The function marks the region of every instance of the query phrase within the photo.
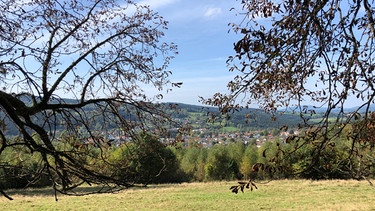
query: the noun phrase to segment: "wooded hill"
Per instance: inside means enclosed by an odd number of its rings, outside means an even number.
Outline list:
[[[178,113],[173,114],[173,117],[190,123],[195,128],[204,127],[208,129],[218,127],[230,127],[239,131],[254,130],[260,130],[274,128],[279,128],[286,126],[289,128],[297,128],[303,122],[299,114],[292,111],[285,112],[278,112],[273,116],[272,114],[266,113],[262,110],[253,108],[243,109],[237,111],[226,116],[220,116],[218,108],[184,104],[178,104]],[[306,112],[305,118],[309,118],[311,121],[320,119],[324,113],[316,113],[312,115]],[[218,120],[213,124],[210,120],[213,114]]]
[[[164,111],[172,116],[176,121],[191,125],[193,129],[200,129],[204,128],[207,130],[216,130],[221,128],[225,128],[231,131],[247,131],[280,128],[284,126],[288,128],[296,128],[303,123],[299,113],[291,110],[277,112],[274,116],[259,109],[252,108],[237,110],[239,111],[220,117],[218,108],[203,106],[178,103],[164,103],[165,108]],[[306,113],[304,117],[310,119],[309,121],[318,121],[324,114],[323,112],[318,110],[313,114],[310,113],[309,107],[305,107]],[[7,119],[2,116],[1,118],[6,128],[6,134],[11,135],[17,135],[18,131],[16,130],[15,126],[8,122]],[[97,129],[104,123],[97,119],[96,125]],[[63,99],[65,103],[72,103],[76,100],[70,99]],[[83,110],[90,112],[93,108],[89,106],[83,108]],[[21,99],[26,103],[31,99]],[[215,122],[212,121],[212,115],[216,117]],[[131,117],[133,115],[124,113],[125,116]],[[110,127],[116,128],[115,124]],[[177,108],[173,110],[171,107]],[[59,130],[59,126],[55,129]],[[34,120],[37,121],[38,117]],[[106,122],[108,128],[108,121],[107,123]]]

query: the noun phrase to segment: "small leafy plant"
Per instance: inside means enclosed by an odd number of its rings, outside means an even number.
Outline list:
[[[253,191],[253,188],[258,189],[255,183],[251,180],[250,180],[247,182],[240,181],[239,180],[238,185],[231,186],[230,189],[233,193],[237,194],[240,189],[243,194],[244,192],[245,187],[247,189],[251,189],[249,190]]]

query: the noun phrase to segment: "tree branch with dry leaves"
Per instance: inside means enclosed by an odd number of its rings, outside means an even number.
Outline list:
[[[131,180],[114,177],[99,168],[95,168],[95,164],[112,165],[107,159],[105,136],[114,130],[121,131],[123,137],[135,137],[140,131],[149,132],[161,136],[172,120],[157,102],[161,95],[149,96],[142,90],[142,86],[150,86],[159,91],[174,85],[167,79],[171,73],[167,68],[170,61],[178,51],[174,43],[161,43],[167,23],[159,14],[154,12],[147,6],[138,5],[132,1],[95,0],[85,1],[14,1],[2,0],[0,4],[1,13],[0,18],[0,118],[3,126],[0,131],[0,153],[15,150],[34,156],[40,156],[40,164],[33,174],[35,178],[48,174],[56,191],[67,194],[73,194],[72,189],[83,183],[104,185],[110,191],[126,188],[137,182],[137,177]],[[18,139],[9,135],[9,128],[18,128]],[[1,190],[4,196],[9,197]],[[0,161],[12,163],[6,160]]]
[[[304,145],[311,145],[313,149],[309,163],[304,171],[309,171],[318,168],[321,160],[331,145],[332,140],[336,139],[355,122],[367,122],[370,111],[370,106],[374,104],[375,89],[374,88],[375,51],[374,17],[375,7],[372,1],[363,0],[353,1],[324,0],[316,1],[305,0],[265,1],[243,0],[242,5],[242,10],[237,13],[244,18],[240,23],[231,23],[232,31],[243,36],[240,40],[234,44],[234,55],[229,57],[227,64],[230,71],[236,72],[237,76],[227,84],[228,94],[217,93],[211,98],[201,100],[206,104],[219,107],[223,114],[256,105],[268,112],[275,113],[292,112],[299,113],[304,120],[304,124],[300,125],[301,134],[296,139],[295,148],[288,154],[292,155]],[[368,148],[361,148],[359,142],[364,142],[354,133],[360,133],[360,130],[352,130],[346,141],[353,146],[348,152],[347,162],[360,151],[361,156],[371,157],[366,165],[373,163],[375,159],[369,154],[365,155]],[[309,121],[309,115],[314,115],[317,108],[325,108],[324,117],[318,123]],[[357,159],[356,164],[352,163],[350,168],[344,169],[352,178],[360,178],[355,172],[360,172]],[[353,112],[347,112],[346,108],[352,108],[355,101],[359,106]]]

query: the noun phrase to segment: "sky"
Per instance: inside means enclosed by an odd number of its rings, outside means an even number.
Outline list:
[[[165,40],[168,42],[175,42],[178,46],[178,54],[171,62],[169,69],[173,72],[170,78],[172,82],[183,82],[182,88],[174,88],[172,92],[163,93],[163,102],[173,102],[200,105],[199,96],[207,98],[212,96],[215,92],[227,92],[226,84],[233,78],[233,73],[229,72],[226,62],[229,56],[234,54],[233,45],[240,37],[233,32],[228,32],[231,28],[227,24],[238,21],[239,18],[234,10],[230,11],[231,7],[240,7],[240,1],[232,0],[207,0],[201,1],[195,0],[191,1],[177,0],[145,0],[138,3],[150,5],[151,9],[157,12],[169,22],[167,31],[165,31]]]
[[[228,92],[227,87],[227,83],[234,77],[236,72],[229,72],[229,67],[225,64],[228,57],[235,54],[233,44],[241,38],[241,35],[236,34],[232,31],[228,32],[231,28],[228,23],[240,23],[243,17],[236,15],[238,13],[230,8],[241,8],[241,0],[194,0],[190,1],[178,0],[140,0],[138,4],[146,4],[156,11],[169,22],[168,29],[165,33],[166,40],[177,44],[179,53],[171,63],[169,67],[173,74],[170,79],[174,82],[184,82],[180,89],[175,89],[167,94],[163,93],[163,102],[173,102],[202,105],[199,101],[200,96],[207,98],[212,97],[216,92],[224,93]],[[349,97],[348,102],[349,106],[356,106],[362,104],[354,97]],[[312,102],[306,102],[308,105]],[[257,108],[257,105],[252,106]]]
[[[201,105],[200,97],[207,98],[211,97],[216,93],[228,93],[227,86],[228,82],[234,78],[236,72],[229,72],[226,62],[229,56],[236,55],[232,45],[243,37],[231,31],[230,23],[240,23],[243,17],[236,14],[239,12],[230,8],[241,8],[241,0],[193,0],[189,1],[183,0],[135,0],[139,5],[149,5],[151,9],[157,12],[169,22],[168,28],[165,32],[165,37],[161,40],[167,42],[172,42],[178,45],[178,54],[171,62],[168,68],[172,73],[170,77],[171,82],[182,82],[183,84],[180,88],[174,87],[172,91],[167,93],[166,89],[160,93],[154,88],[148,87],[142,87],[150,98],[158,94],[164,95],[162,102],[171,102]],[[355,99],[350,101],[354,106],[358,104]],[[42,42],[43,38],[38,41]]]

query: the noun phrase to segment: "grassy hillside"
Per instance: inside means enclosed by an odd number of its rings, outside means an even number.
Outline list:
[[[16,200],[10,201],[4,198],[0,198],[0,206],[5,210],[343,210],[375,210],[375,205],[373,202],[375,188],[364,181],[355,181],[351,180],[347,181],[339,180],[318,181],[296,180],[280,180],[262,184],[258,183],[258,189],[251,192],[245,188],[245,193],[234,194],[230,192],[229,187],[237,182],[194,183],[174,185],[160,185],[139,189],[132,189],[113,194],[107,194],[83,196],[79,197],[71,196],[59,196],[59,201],[55,203],[53,194],[50,189],[39,189],[29,190],[25,192],[12,191],[10,192]]]

